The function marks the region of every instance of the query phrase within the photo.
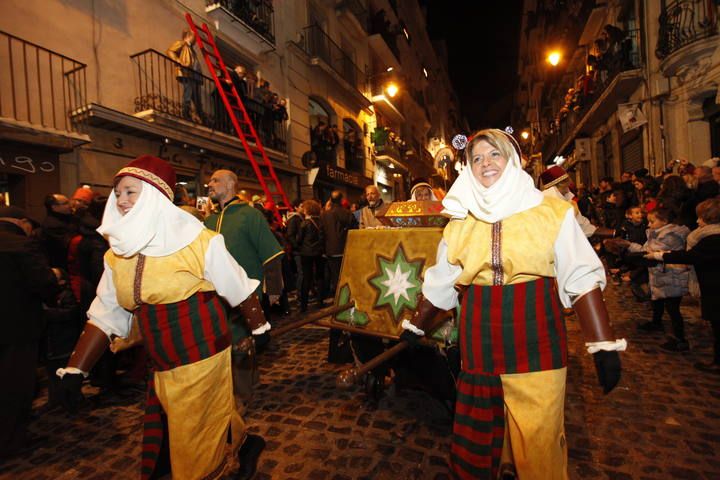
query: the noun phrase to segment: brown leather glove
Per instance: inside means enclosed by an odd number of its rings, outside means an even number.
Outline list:
[[[597,288],[577,298],[573,304],[579,323],[587,342],[615,341],[607,310],[602,293],[601,288]],[[613,390],[620,380],[622,368],[618,351],[605,351],[601,350],[593,354],[594,362],[599,382],[605,394]]]
[[[593,238],[600,239],[610,239],[615,237],[616,233],[616,229],[611,229],[604,227],[597,227],[595,231],[592,236]]]
[[[97,327],[92,324],[87,323],[84,328],[83,332],[79,338],[66,367],[73,367],[85,372],[89,372],[105,351],[109,345],[110,341],[107,335]]]
[[[248,327],[252,332],[266,323],[266,319],[258,296],[256,293],[252,293],[248,298],[239,305],[240,311],[247,323]]]

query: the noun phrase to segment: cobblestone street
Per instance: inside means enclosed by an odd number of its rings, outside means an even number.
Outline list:
[[[709,361],[711,348],[709,326],[699,319],[699,305],[687,301],[683,306],[691,349],[687,354],[670,354],[659,348],[663,334],[636,334],[636,325],[649,317],[649,306],[634,301],[626,286],[608,286],[607,299],[619,335],[627,337],[630,349],[622,356],[624,369],[621,385],[609,396],[603,396],[597,384],[591,357],[585,354],[576,323],[569,317],[570,358],[566,412],[566,426],[570,455],[570,477],[576,479],[719,479],[720,473],[720,376],[709,377],[691,367],[695,361]],[[307,327],[278,339],[260,358],[262,378],[246,417],[251,430],[267,439],[267,447],[261,458],[257,479],[449,479],[447,463],[452,418],[441,402],[420,391],[389,388],[376,409],[366,404],[362,389],[338,390],[335,386],[336,375],[346,367],[327,364],[327,331],[317,327]],[[76,418],[57,411],[44,412],[45,391],[37,398],[31,430],[37,438],[28,453],[0,465],[0,479],[138,479],[140,454],[142,395],[137,389],[121,394],[96,395],[96,389],[85,387],[90,400]]]

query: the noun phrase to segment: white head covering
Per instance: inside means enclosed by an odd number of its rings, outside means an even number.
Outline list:
[[[534,207],[540,204],[543,198],[541,192],[535,188],[533,180],[522,168],[519,156],[513,146],[511,156],[500,178],[490,187],[484,187],[474,176],[470,165],[463,169],[458,178],[448,192],[442,202],[444,207],[443,213],[457,219],[467,218],[468,211],[479,220],[490,223],[500,221],[512,215]],[[492,130],[504,136],[508,134],[500,130]],[[475,135],[482,135],[482,131]]]
[[[117,209],[117,201],[114,194],[110,195],[106,204],[101,226],[96,230],[107,239],[113,252],[120,256],[128,258],[140,253],[144,255],[154,257],[167,256],[180,250],[195,240],[205,226],[190,214],[177,207],[162,193],[154,186],[140,179],[142,183],[142,190],[137,201],[129,212],[123,216]]]
[[[412,187],[411,192],[411,197],[410,201],[418,201],[416,197],[416,192],[421,188],[426,188],[430,190],[431,194],[431,201],[439,201],[435,194],[430,184],[426,182],[420,182]]]

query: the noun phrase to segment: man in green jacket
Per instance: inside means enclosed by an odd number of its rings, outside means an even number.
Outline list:
[[[281,260],[283,249],[276,239],[263,215],[238,194],[238,177],[230,170],[216,170],[208,183],[210,199],[216,204],[217,211],[208,216],[205,222],[206,227],[223,235],[226,247],[232,256],[247,273],[248,277],[260,280],[257,293],[262,298],[264,285],[266,294],[272,299],[279,296],[283,287],[282,283]],[[252,385],[256,379],[254,369],[254,347],[251,342],[247,342],[246,351],[233,351],[233,370],[236,399],[247,401],[252,391]],[[233,344],[237,345],[243,339],[252,337],[242,323],[232,320]],[[240,312],[230,311],[231,319]],[[265,315],[269,322],[269,313],[266,309]]]

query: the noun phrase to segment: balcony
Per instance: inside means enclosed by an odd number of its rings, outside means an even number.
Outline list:
[[[321,69],[352,94],[365,109],[371,104],[363,94],[367,88],[366,74],[357,67],[350,55],[334,42],[327,33],[322,30],[319,25],[311,25],[303,29],[296,44],[308,57],[310,64]]]
[[[336,12],[340,21],[347,27],[354,30],[357,36],[366,36],[369,29],[369,14],[365,0],[340,0],[336,6]]]
[[[248,50],[256,56],[269,49],[274,50],[275,46],[274,13],[272,0],[206,0],[206,12],[209,18],[213,20],[218,31],[225,33],[239,45]]]
[[[549,131],[543,142],[543,158],[551,158],[561,153],[570,146],[578,135],[590,135],[617,110],[617,105],[626,101],[642,82],[641,60],[640,55],[639,30],[630,30],[619,44],[617,50],[607,52],[602,56],[595,59],[591,72],[578,78],[575,84],[567,90],[556,90],[554,97],[564,96],[564,100],[560,102],[555,118],[548,121]],[[543,104],[551,103],[543,100]]]
[[[371,99],[375,109],[379,109],[381,113],[394,123],[401,124],[407,120],[400,108],[399,97],[391,97],[384,90],[386,83],[395,77],[384,72],[381,73],[371,76],[370,84]],[[403,92],[398,95],[403,95]]]
[[[696,63],[705,58],[709,58],[714,52],[718,45],[718,29],[717,8],[713,0],[677,0],[668,4],[659,17],[659,36],[655,52],[657,57],[662,60],[661,69],[664,75],[669,77],[678,73],[682,68]]]
[[[386,127],[378,127],[371,133],[371,141],[373,145],[373,152],[375,155],[375,160],[391,169],[399,168],[407,172],[408,168],[405,162],[405,153],[409,150],[409,146],[393,131]]]
[[[400,55],[397,43],[397,37],[399,32],[398,27],[392,27],[386,17],[385,10],[380,10],[372,14],[369,26],[370,28],[368,40],[370,46],[387,67],[400,68]]]
[[[71,116],[87,103],[86,65],[75,60],[4,32],[0,31],[0,138],[49,146],[63,150],[68,150],[91,140],[79,131],[79,124],[72,121]]]
[[[181,127],[185,126],[189,128],[200,126],[215,132],[230,136],[240,144],[213,79],[204,75],[200,72],[184,67],[165,55],[151,48],[131,56],[138,93],[134,100],[135,116],[157,123],[169,122]],[[244,97],[242,100],[264,147],[283,153],[287,152],[286,122],[275,115],[272,103]],[[177,75],[182,72],[182,82]],[[183,101],[185,93],[187,101]]]

